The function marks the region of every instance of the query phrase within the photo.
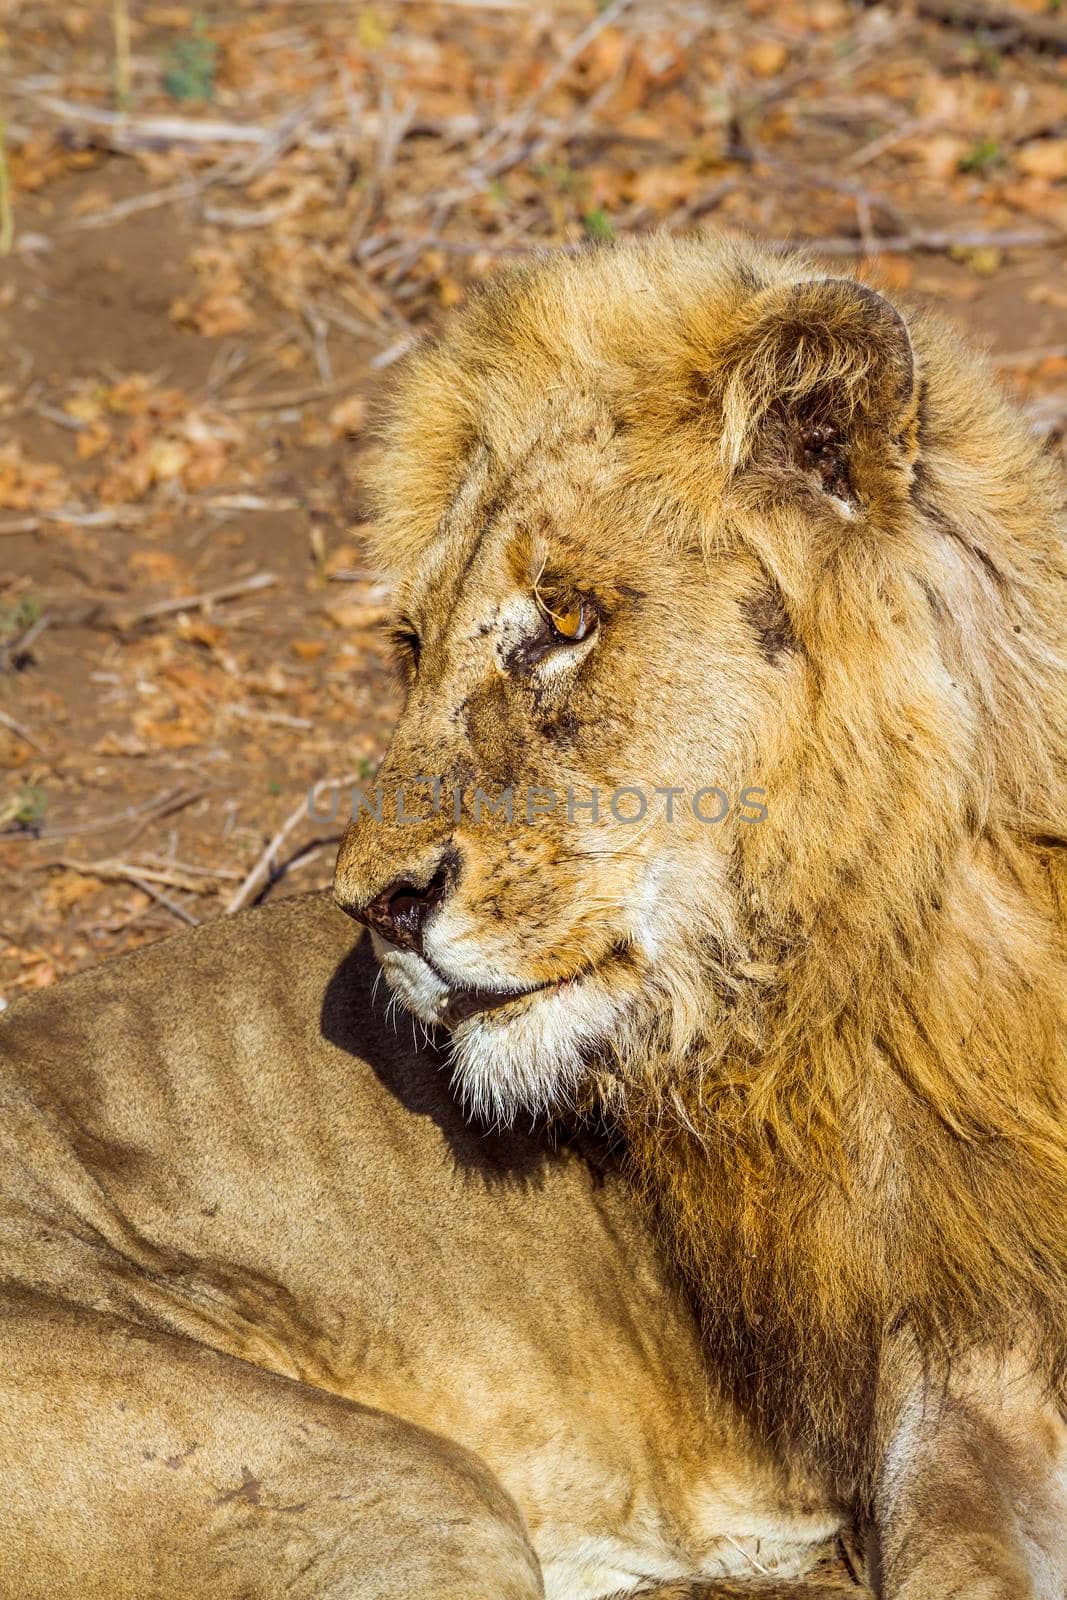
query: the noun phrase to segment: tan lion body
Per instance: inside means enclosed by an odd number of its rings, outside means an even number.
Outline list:
[[[574,1151],[465,1126],[437,1055],[409,1050],[371,1003],[375,965],[350,922],[320,896],[223,921],[165,942],[18,1004],[0,1020],[0,1595],[9,1600],[525,1600],[590,1600],[675,1578],[808,1569],[831,1546],[841,1515],[814,1486],[789,1481],[706,1386],[689,1311],[664,1274],[615,1177],[599,1175]]]

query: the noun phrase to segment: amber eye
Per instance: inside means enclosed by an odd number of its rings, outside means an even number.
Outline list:
[[[597,620],[595,609],[588,602],[579,601],[559,611],[546,609],[547,616],[555,633],[568,642],[581,642],[592,632]]]

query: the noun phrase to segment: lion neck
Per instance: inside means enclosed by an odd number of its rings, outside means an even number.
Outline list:
[[[1063,1388],[1067,1354],[1062,1308],[1067,1301],[1067,1151],[1062,1102],[1063,1004],[1067,983],[1053,921],[1039,893],[1040,868],[991,838],[941,879],[941,895],[918,894],[905,917],[900,883],[892,902],[873,903],[854,885],[791,951],[778,951],[777,973],[723,997],[683,1060],[662,1057],[631,1077],[622,1114],[633,1178],[656,1210],[667,1241],[697,1296],[711,1360],[764,1428],[843,1474],[853,1488],[864,1480],[868,1462],[858,1417],[874,1418],[878,1366],[891,1330],[908,1325],[923,1350],[948,1353],[976,1342],[1006,1345],[1019,1336],[1024,1306],[1054,1383]]]

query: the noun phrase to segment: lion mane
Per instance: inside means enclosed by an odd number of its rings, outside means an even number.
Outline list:
[[[900,313],[870,289],[738,242],[663,240],[543,262],[490,288],[402,378],[379,467],[381,550],[393,570],[415,569],[448,515],[480,431],[499,452],[546,389],[606,396],[632,504],[676,551],[698,530],[711,559],[727,535],[767,575],[769,599],[750,611],[769,661],[803,663],[803,705],[758,750],[770,806],[763,826],[736,829],[730,862],[731,928],[673,995],[669,1026],[617,1025],[609,1065],[591,1073],[585,1091],[623,1129],[631,1171],[698,1296],[711,1359],[773,1438],[815,1455],[854,1487],[870,1483],[879,1391],[904,1339],[934,1376],[970,1349],[1022,1353],[1062,1405],[1067,1383],[1067,1122],[1065,1100],[1067,716],[1062,489],[1056,474],[978,359],[923,311]],[[653,668],[673,669],[643,637]]]

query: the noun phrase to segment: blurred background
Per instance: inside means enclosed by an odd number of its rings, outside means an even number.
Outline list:
[[[722,228],[810,246],[887,291],[932,304],[983,344],[1049,450],[1063,453],[1067,408],[1067,11],[1059,0],[922,0],[866,5],[843,0],[573,0],[401,0],[175,4],[0,0],[0,935],[0,997],[5,1001],[114,952],[260,899],[329,882],[337,827],[308,820],[309,785],[370,776],[383,750],[396,700],[381,629],[387,598],[367,567],[358,467],[375,398],[402,354],[485,279],[535,251],[650,231]]]

